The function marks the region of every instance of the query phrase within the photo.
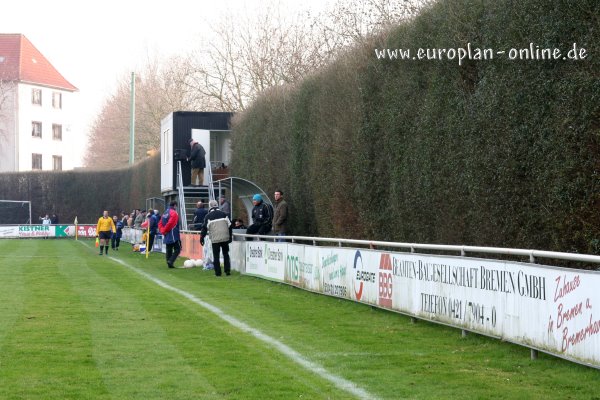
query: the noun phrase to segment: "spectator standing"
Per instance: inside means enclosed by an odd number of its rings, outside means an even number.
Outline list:
[[[48,227],[46,231],[45,231],[46,233],[44,237],[44,239],[48,239],[49,231],[49,225],[51,224],[51,220],[47,213],[44,217],[40,217],[40,221],[41,219],[43,225]]]
[[[203,202],[202,201],[198,201],[196,205],[196,209],[194,212],[194,217],[193,222],[194,230],[201,230],[205,218],[208,213],[208,211],[204,206]]]
[[[144,222],[144,214],[142,211],[141,213],[139,209],[136,209],[135,212],[134,222],[133,223],[135,228],[140,228],[142,223]]]
[[[104,210],[103,215],[99,219],[97,225],[96,231],[96,235],[100,240],[100,251],[99,255],[103,255],[103,249],[105,250],[105,254],[108,255],[108,243],[111,238],[112,233],[116,232],[116,228],[113,219],[108,216],[108,211]]]
[[[124,225],[121,219],[120,221],[116,215],[114,216],[113,217],[113,221],[115,225],[115,232],[112,233],[111,238],[111,249],[114,250],[118,251],[120,243],[120,240],[122,236],[122,230],[124,226]]]
[[[181,246],[179,226],[179,216],[176,210],[177,205],[177,201],[171,201],[168,208],[164,212],[158,224],[159,231],[163,235],[164,239],[163,240],[166,246],[166,261],[169,268],[174,268],[174,263],[181,250]]]
[[[209,201],[209,211],[205,218],[201,231],[200,243],[204,246],[204,240],[207,235],[209,236],[213,253],[215,276],[221,276],[220,255],[221,250],[223,251],[224,263],[224,271],[226,275],[230,275],[231,267],[229,252],[229,244],[232,240],[232,226],[228,216],[223,211],[218,208],[218,204],[216,200]]]
[[[221,196],[219,200],[220,204],[220,210],[226,214],[231,221],[231,206],[229,202],[226,198],[225,196]]]
[[[134,222],[133,214],[132,214],[128,216],[127,222],[127,226],[130,228],[134,227],[133,226],[133,220]]]
[[[252,223],[247,229],[246,234],[253,234],[266,235],[271,231],[271,227],[273,214],[271,206],[265,203],[264,202],[260,194],[255,194],[253,197],[253,202],[254,206],[252,210]],[[252,239],[247,238],[248,241]]]
[[[283,192],[280,190],[276,190],[274,193],[275,204],[274,208],[273,225],[273,230],[274,234],[281,237],[285,236],[287,230],[288,208],[287,202],[283,198]],[[284,239],[278,239],[279,242],[284,242]]]
[[[158,225],[159,219],[158,215],[153,211],[155,210],[150,210],[148,216],[149,214],[149,240],[148,247],[147,251],[152,251],[152,250],[154,243],[155,238],[158,231]]]
[[[50,219],[52,225],[57,225],[59,223],[58,216],[56,214],[52,214],[52,217],[51,215]]]
[[[123,224],[123,227],[128,226],[128,223],[129,215],[122,211],[121,214],[121,220]]]
[[[202,186],[204,182],[204,170],[206,166],[206,161],[205,157],[206,153],[202,145],[201,145],[193,139],[190,139],[189,141],[191,148],[190,155],[187,160],[190,161],[191,167],[191,186]],[[198,184],[195,183],[199,180]]]

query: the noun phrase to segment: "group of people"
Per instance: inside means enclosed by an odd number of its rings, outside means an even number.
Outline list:
[[[288,206],[283,197],[283,192],[277,189],[274,193],[275,204],[273,208],[270,204],[264,202],[261,195],[257,194],[253,196],[252,223],[246,230],[246,234],[268,235],[272,230],[274,235],[283,237],[287,234]],[[281,242],[285,240],[282,238],[277,240]],[[252,239],[247,237],[247,241]]]
[[[125,213],[123,210],[121,213],[120,219],[124,226],[129,227],[137,228],[141,228],[141,226],[148,217],[149,213],[157,212],[157,210],[147,210],[135,209],[130,213]]]
[[[99,240],[99,255],[108,254],[109,245],[112,250],[119,250],[123,227],[132,227],[145,228],[149,226],[148,232],[149,236],[148,240],[149,244],[148,248],[152,249],[153,243],[158,230],[158,210],[151,210],[146,213],[139,210],[133,210],[132,215],[121,212],[120,218],[115,215],[111,218],[107,210],[103,212],[103,216],[98,219],[96,230],[96,236]]]
[[[243,229],[244,225],[242,219],[235,219],[233,225],[230,220],[231,212],[230,204],[224,197],[220,197],[220,204],[215,200],[208,201],[208,209],[205,209],[202,201],[198,201],[194,219],[195,227],[200,230],[200,242],[204,247],[207,236],[210,240],[213,255],[215,276],[221,276],[220,254],[223,253],[224,262],[223,271],[226,275],[231,275],[231,263],[229,253],[229,243],[233,241],[232,228]],[[159,216],[158,210],[152,210],[146,214],[147,222],[140,222],[140,227],[147,223],[149,235],[149,251],[152,247],[155,235],[159,232],[163,235],[163,242],[166,247],[166,262],[168,268],[174,268],[174,264],[181,251],[180,224],[176,201],[171,201],[163,214]],[[287,233],[288,207],[281,190],[276,190],[274,194],[275,202],[274,207],[264,201],[260,194],[253,195],[252,224],[246,228],[246,234],[268,235],[272,230],[275,235],[283,237]],[[121,219],[109,217],[108,211],[104,211],[97,224],[97,236],[100,242],[100,255],[107,254],[109,241],[113,250],[118,250],[123,227],[130,216],[122,215]],[[285,240],[281,237],[278,241]]]
[[[59,217],[55,214],[52,214],[51,216],[48,214],[44,214],[46,215],[42,217],[41,215],[39,218],[39,220],[41,220],[43,225],[55,225],[59,223],[58,218]]]
[[[125,226],[123,219],[119,219],[116,215],[111,218],[110,219],[108,211],[104,211],[103,216],[99,218],[96,229],[96,235],[99,239],[99,245],[100,249],[99,255],[102,255],[104,249],[104,254],[108,254],[109,243],[112,250],[119,250],[120,242],[122,235],[122,230]]]
[[[210,209],[210,204],[208,209],[204,207],[204,202],[201,200],[196,203],[196,209],[194,212],[194,217],[192,223],[192,230],[200,231],[204,222],[204,220]],[[231,207],[229,202],[225,196],[221,196],[219,200],[220,207],[219,205],[220,210],[224,212],[231,219]]]
[[[151,210],[146,213],[144,222],[144,214],[135,209],[132,215],[141,215],[139,226],[141,228],[147,228],[148,235],[148,247],[147,251],[151,251],[157,233],[160,232],[164,237],[164,242],[167,247],[167,263],[170,268],[174,268],[173,264],[180,251],[179,222],[179,217],[175,209],[177,204],[173,201],[161,217],[158,210]],[[122,236],[122,230],[125,226],[129,226],[126,221],[133,219],[130,215],[123,213],[120,220],[116,215],[110,218],[108,211],[104,211],[103,216],[99,218],[96,229],[96,236],[99,240],[99,255],[108,254],[109,243],[113,250],[118,250],[120,245],[120,240]]]

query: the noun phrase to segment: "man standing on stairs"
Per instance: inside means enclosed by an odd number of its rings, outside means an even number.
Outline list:
[[[103,211],[103,216],[99,218],[97,225],[96,231],[96,235],[99,239],[100,244],[99,251],[100,249],[99,255],[103,255],[103,250],[105,250],[104,254],[108,255],[109,242],[113,233],[116,233],[116,228],[113,219],[109,217],[109,214],[107,210]]]
[[[205,150],[202,145],[201,145],[193,139],[189,140],[191,148],[190,155],[188,158],[191,164],[191,186],[202,186],[204,182],[204,169],[206,166],[205,154],[206,156]],[[197,184],[197,180],[200,182]]]
[[[196,207],[197,207],[194,213],[193,226],[193,230],[195,230],[200,231],[204,222],[204,220],[207,214],[208,214],[208,210],[204,207],[203,203],[201,200],[197,202]]]

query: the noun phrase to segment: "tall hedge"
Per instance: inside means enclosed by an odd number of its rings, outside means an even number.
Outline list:
[[[26,200],[31,201],[33,223],[39,223],[37,218],[46,214],[58,214],[59,223],[73,223],[76,216],[79,223],[95,223],[104,210],[108,210],[113,216],[123,211],[129,212],[135,208],[145,209],[146,198],[161,197],[160,186],[160,155],[156,155],[129,167],[113,170],[99,171],[83,170],[44,172],[4,173],[0,175],[0,200]]]
[[[282,189],[292,207],[291,224],[294,233],[302,234],[401,241],[535,248],[600,254],[600,93],[599,2],[595,0],[565,1],[452,0],[439,2],[413,20],[340,57],[336,62],[292,87],[278,87],[266,93],[233,121],[234,174],[251,179],[267,190]],[[559,48],[564,55],[574,44],[587,50],[586,60],[512,60],[498,55],[492,60],[468,60],[459,65],[458,60],[379,60],[373,49],[460,48],[469,44],[474,48],[489,48],[495,51],[525,48],[531,43],[542,48]]]

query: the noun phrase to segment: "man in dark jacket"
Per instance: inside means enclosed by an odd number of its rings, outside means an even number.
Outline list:
[[[156,235],[158,232],[158,228],[159,216],[156,214],[154,210],[150,210],[148,216],[149,214],[149,236],[148,251],[152,251]]]
[[[115,225],[116,231],[112,233],[111,238],[111,246],[112,250],[119,250],[120,242],[122,235],[123,224],[122,221],[117,218],[117,216],[113,216],[113,220]]]
[[[188,158],[191,164],[191,186],[199,186],[203,185],[204,181],[204,169],[206,166],[205,154],[206,156],[205,150],[202,145],[201,145],[193,139],[189,140],[191,148],[190,155]],[[196,183],[198,178],[199,182],[197,185]]]
[[[252,223],[247,229],[246,234],[255,234],[264,235],[268,234],[271,230],[273,217],[273,211],[271,206],[263,201],[261,194],[255,194],[253,197],[253,202],[254,206],[252,210]],[[251,240],[249,237],[247,240]]]
[[[220,251],[223,250],[224,262],[224,271],[226,275],[230,275],[231,266],[229,252],[229,244],[232,240],[232,227],[228,216],[218,208],[218,204],[216,200],[209,201],[209,211],[205,218],[201,231],[200,243],[204,246],[204,238],[208,235],[211,241],[214,261],[214,270],[216,276],[221,276],[220,255]]]
[[[288,206],[286,202],[283,198],[283,192],[280,190],[276,190],[274,193],[275,205],[274,209],[273,226],[273,231],[275,235],[280,236],[285,236],[287,229],[288,210]],[[276,240],[283,242],[283,239]]]
[[[179,225],[179,216],[176,210],[177,204],[176,200],[169,203],[169,207],[163,214],[158,224],[159,231],[160,231],[164,238],[164,242],[166,246],[166,260],[169,268],[174,268],[174,263],[180,252],[181,248]]]
[[[205,218],[208,213],[208,211],[204,206],[202,201],[198,201],[197,203],[197,207],[194,213],[193,225],[193,229],[196,230],[201,230]]]

